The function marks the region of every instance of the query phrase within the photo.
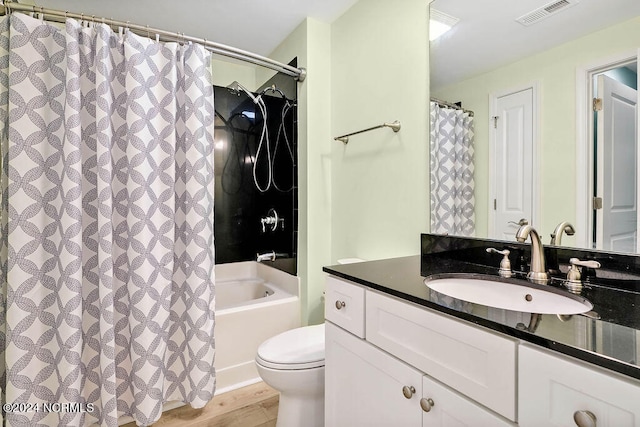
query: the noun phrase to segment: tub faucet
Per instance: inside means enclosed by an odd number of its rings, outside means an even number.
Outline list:
[[[569,236],[575,235],[575,230],[573,226],[569,222],[565,221],[557,225],[554,231],[551,235],[551,239],[550,244],[559,246],[561,243],[562,234],[563,232]]]
[[[523,243],[530,237],[532,246],[531,251],[531,264],[530,271],[527,275],[528,279],[535,283],[546,284],[549,279],[549,275],[546,270],[545,263],[544,249],[539,235],[535,229],[530,225],[527,224],[520,227],[516,233],[516,238],[518,242]]]
[[[270,251],[272,252],[261,254],[257,254],[256,262],[271,261],[275,261],[276,257],[276,255],[274,251]]]

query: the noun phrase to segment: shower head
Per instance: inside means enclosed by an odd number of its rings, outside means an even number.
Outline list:
[[[241,91],[242,92],[246,93],[245,94],[251,98],[254,103],[254,104],[258,104],[258,98],[254,95],[247,89],[238,82],[234,81],[229,85],[227,87],[231,93],[236,94],[239,96]]]

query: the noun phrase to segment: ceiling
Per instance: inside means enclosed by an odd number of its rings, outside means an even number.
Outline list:
[[[35,0],[36,4],[42,7],[115,19],[165,30],[184,33],[190,36],[202,38],[267,56],[308,16],[323,22],[330,23],[341,15],[358,0],[179,0]],[[34,0],[19,0],[20,3],[33,4]]]
[[[516,18],[542,6],[552,3],[552,0],[435,0],[431,7],[460,19],[459,23],[440,38],[431,42],[430,61],[432,90],[451,84],[507,64],[612,25],[631,19],[640,14],[640,0],[580,0],[576,5],[567,8],[528,27],[516,22]]]
[[[592,32],[640,15],[640,0],[580,0],[577,4],[528,27],[516,22],[516,18],[548,3],[552,0],[435,0],[431,6],[461,20],[449,33],[431,43],[431,89],[451,84]],[[330,24],[358,0],[189,0],[173,1],[162,0],[36,0],[39,6],[101,17],[105,17],[187,34],[268,56],[271,51],[308,16]],[[34,0],[20,0],[20,2],[33,4]]]

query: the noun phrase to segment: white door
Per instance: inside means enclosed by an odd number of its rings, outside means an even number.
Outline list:
[[[596,210],[596,245],[598,249],[626,252],[637,252],[638,215],[638,196],[637,173],[638,156],[637,141],[637,91],[605,75],[599,75],[597,88],[598,98],[602,100],[602,108],[597,113],[597,186],[596,193],[602,200],[602,209]]]
[[[531,224],[534,219],[534,131],[534,89],[531,87],[523,90],[494,98],[492,113],[493,146],[492,165],[490,172],[490,187],[493,191],[491,199],[489,233],[491,238],[513,240],[518,227],[517,223],[523,218],[527,219]]]

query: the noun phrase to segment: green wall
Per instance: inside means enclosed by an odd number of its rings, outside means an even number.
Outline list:
[[[299,66],[309,69],[308,78],[299,85],[299,247],[298,270],[303,290],[303,323],[321,323],[324,317],[322,297],[325,278],[322,267],[344,257],[375,259],[420,253],[419,234],[428,230],[428,43],[428,2],[424,0],[404,0],[397,2],[382,0],[361,0],[330,25],[308,18],[269,57],[285,63],[298,56]],[[396,134],[388,128],[353,137],[347,146],[333,140],[335,136],[397,119],[402,122],[402,130]],[[263,81],[258,70],[256,81]]]
[[[321,297],[324,286],[324,274],[321,267],[331,264],[331,235],[329,231],[331,227],[331,123],[330,119],[331,55],[331,25],[307,18],[269,57],[287,64],[294,57],[298,57],[298,66],[310,70],[304,82],[298,84],[298,174],[299,187],[298,216],[299,229],[298,238],[298,275],[301,279],[302,319],[304,323],[320,323],[324,317]],[[263,77],[258,73],[258,81],[263,81]]]
[[[428,197],[428,2],[421,0],[405,0],[398,2],[383,0],[361,0],[332,24],[332,135],[336,136],[396,120],[401,122],[402,128],[397,134],[386,128],[351,137],[349,143],[334,142],[332,146],[332,262],[344,257],[357,257],[369,260],[420,253],[419,234],[429,229]]]

